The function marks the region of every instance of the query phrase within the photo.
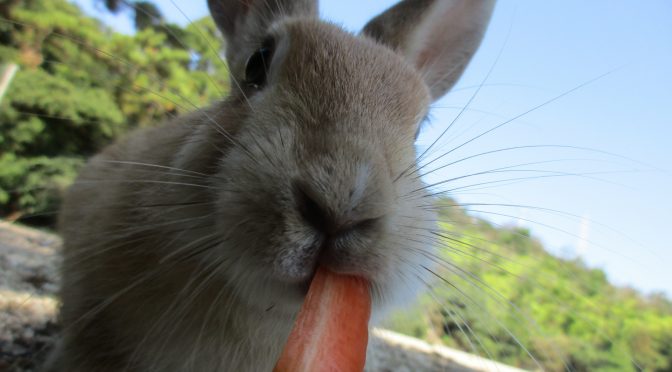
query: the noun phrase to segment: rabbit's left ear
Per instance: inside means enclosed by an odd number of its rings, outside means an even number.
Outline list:
[[[405,0],[387,10],[369,22],[364,28],[362,33],[393,49],[400,54],[423,75],[434,100],[440,98],[456,83],[479,46],[489,22],[494,6],[494,0]]]

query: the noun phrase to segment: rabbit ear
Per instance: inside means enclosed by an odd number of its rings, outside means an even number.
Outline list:
[[[434,99],[438,99],[456,83],[480,44],[486,29],[494,7],[494,0],[405,0],[372,19],[361,32],[390,47],[402,55],[422,73]]]
[[[235,77],[244,68],[244,64],[252,51],[260,46],[270,25],[279,19],[290,16],[317,17],[317,0],[208,0],[208,5],[211,14],[217,26],[226,38],[226,56],[231,70]]]

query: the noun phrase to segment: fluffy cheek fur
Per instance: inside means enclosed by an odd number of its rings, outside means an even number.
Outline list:
[[[297,201],[293,191],[295,179],[309,179],[331,203],[331,208],[362,217],[382,216],[372,226],[346,233],[332,240],[328,264],[333,268],[367,277],[372,285],[374,300],[374,318],[388,307],[411,302],[426,278],[426,267],[430,267],[431,247],[428,230],[434,229],[434,215],[427,210],[429,199],[420,191],[422,184],[417,177],[403,177],[393,183],[391,175],[402,171],[409,163],[390,164],[382,155],[358,152],[355,144],[341,154],[334,148],[335,156],[311,156],[306,160],[304,149],[293,147],[296,132],[276,124],[276,130],[263,133],[263,129],[247,128],[240,133],[240,145],[233,148],[221,161],[217,214],[222,243],[209,259],[224,260],[224,274],[240,295],[255,307],[266,309],[271,308],[293,312],[300,306],[318,261],[324,263],[324,236],[307,222],[297,210]]]
[[[386,271],[382,273],[385,277],[375,283],[379,287],[376,294],[380,297],[381,306],[373,315],[373,322],[378,320],[390,309],[408,307],[423,290],[431,279],[426,268],[433,269],[436,260],[432,259],[432,255],[436,254],[431,232],[436,229],[436,215],[430,208],[432,200],[426,193],[416,191],[424,186],[420,180],[414,176],[402,178],[397,182],[398,199],[392,212],[391,231],[382,238],[380,243],[381,249],[385,251],[384,256],[386,264]]]

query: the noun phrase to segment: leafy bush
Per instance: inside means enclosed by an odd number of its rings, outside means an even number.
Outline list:
[[[83,162],[82,158],[52,157],[41,156],[28,158],[24,157],[18,158],[12,154],[5,154],[0,157],[0,203],[3,207],[2,212],[7,214],[18,211],[29,214],[45,214],[50,217],[58,208],[62,192],[71,184]]]

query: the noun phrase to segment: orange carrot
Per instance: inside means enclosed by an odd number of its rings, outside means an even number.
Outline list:
[[[337,274],[323,268],[319,268],[311,284],[305,301],[300,310],[296,322],[281,356],[273,372],[322,372],[326,371],[361,372],[364,368],[368,338],[368,325],[371,309],[371,298],[367,281],[357,277]]]

